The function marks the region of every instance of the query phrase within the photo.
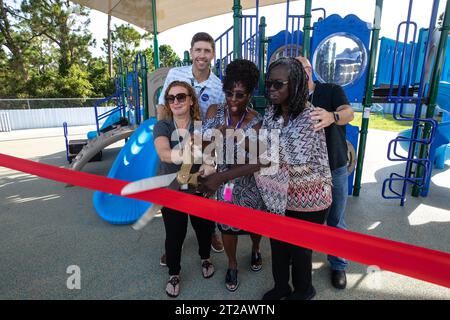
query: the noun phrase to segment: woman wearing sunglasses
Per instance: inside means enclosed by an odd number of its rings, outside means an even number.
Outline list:
[[[243,137],[254,136],[261,124],[262,118],[251,106],[252,93],[256,88],[259,77],[259,71],[253,62],[241,59],[236,59],[227,66],[223,83],[223,88],[226,98],[226,103],[221,105],[213,105],[209,107],[203,127],[205,138],[213,131],[207,129],[218,129],[224,133],[227,128],[228,132]],[[264,209],[264,204],[255,183],[254,175],[250,174],[229,181],[217,187],[217,200],[258,209]],[[229,225],[217,224],[221,232],[224,246],[228,259],[228,268],[225,281],[226,287],[229,291],[236,291],[239,285],[238,276],[238,265],[236,255],[238,235],[249,233]],[[238,162],[239,155],[245,161],[248,156],[244,148],[240,149],[233,137],[228,136],[222,140],[224,145],[216,145],[215,149],[223,149],[222,159],[216,159],[218,165],[216,170],[220,173],[226,172]],[[259,246],[261,235],[251,234],[252,248],[250,258],[250,269],[255,272],[260,271],[262,267],[262,259]],[[234,155],[227,157],[227,147],[229,152],[233,149]]]
[[[269,170],[263,173],[259,164],[242,166],[233,168],[225,175],[215,174],[206,178],[203,182],[204,191],[215,188],[215,181],[225,182],[229,179],[255,172],[256,183],[266,206],[269,212],[315,223],[324,224],[332,199],[331,189],[332,185],[324,129],[314,132],[314,124],[309,115],[314,107],[307,101],[308,93],[308,83],[306,73],[300,62],[293,58],[280,58],[271,64],[267,74],[266,87],[272,104],[267,108],[261,128],[269,131],[276,130],[279,134],[278,159],[277,163],[272,163],[274,170]],[[285,298],[291,300],[301,300],[312,299],[316,293],[312,283],[312,250],[271,239],[272,263],[272,272],[275,284],[274,288],[264,294],[263,300],[279,300]],[[293,292],[289,283],[292,274]],[[272,143],[270,133],[268,144]]]
[[[155,148],[160,159],[159,175],[179,172],[181,166],[183,143],[189,141],[194,128],[194,121],[200,121],[200,113],[198,101],[194,89],[184,81],[172,81],[165,91],[165,108],[170,119],[161,120],[156,123],[153,130]],[[211,278],[214,273],[214,267],[210,261],[211,233],[213,222],[164,207],[162,213],[166,234],[165,247],[169,272],[169,278],[166,288],[167,296],[176,297],[180,294],[180,265],[182,246],[186,235],[189,216],[197,238],[203,278]],[[199,167],[194,165],[191,171],[198,171]]]

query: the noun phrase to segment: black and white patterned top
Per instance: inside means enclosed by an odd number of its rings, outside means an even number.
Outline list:
[[[254,175],[250,175],[237,178],[232,181],[234,185],[232,193],[232,200],[230,203],[259,210],[265,210],[264,202],[256,185]],[[217,113],[214,119],[204,119],[203,126],[204,137],[212,136],[212,129],[216,129],[222,127],[226,124],[226,105],[219,105],[217,108]],[[241,127],[246,137],[247,137],[251,140],[255,139],[252,128],[259,123],[262,122],[262,116],[258,113],[247,124]],[[226,163],[226,140],[224,140],[223,147],[223,151],[221,155],[223,159],[216,159],[218,172],[227,171],[231,165]],[[220,231],[240,233],[242,230],[223,224],[218,224]],[[217,191],[217,200],[227,202],[223,197],[225,185],[221,185]],[[239,153],[239,150],[234,140],[234,158],[235,164]],[[247,152],[244,156],[248,157]]]

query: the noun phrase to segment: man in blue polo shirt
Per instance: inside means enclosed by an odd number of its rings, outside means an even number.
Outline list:
[[[157,109],[157,116],[158,120],[165,119],[166,115],[164,104],[164,93],[169,84],[174,81],[184,81],[191,85],[195,90],[198,98],[202,118],[204,117],[209,106],[213,104],[222,104],[225,100],[225,96],[222,90],[222,82],[210,69],[211,62],[215,56],[215,41],[208,33],[200,32],[194,35],[191,42],[190,54],[193,62],[191,66],[187,66],[172,68],[169,72],[167,76],[159,98]],[[217,252],[221,252],[225,249],[214,228],[212,231],[212,249]],[[166,256],[163,254],[160,260],[160,265],[165,265]]]

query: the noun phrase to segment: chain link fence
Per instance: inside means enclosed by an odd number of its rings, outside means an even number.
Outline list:
[[[30,99],[0,99],[0,110],[7,110],[40,109],[65,108],[86,108],[93,107],[96,102],[103,98],[36,98],[32,98]],[[100,106],[107,106],[114,105],[116,101],[110,101]]]

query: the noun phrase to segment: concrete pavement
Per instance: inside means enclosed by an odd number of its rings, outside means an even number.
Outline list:
[[[113,226],[100,219],[92,205],[92,191],[76,187],[66,188],[61,184],[0,167],[0,299],[169,299],[164,292],[168,269],[159,266],[159,257],[163,251],[164,229],[162,218],[157,218],[139,233],[128,226]],[[408,198],[405,207],[399,207],[399,201],[381,199],[381,184],[392,171],[402,172],[402,165],[386,160],[387,143],[396,133],[370,130],[368,138],[362,188],[360,197],[348,199],[347,222],[351,230],[450,253],[450,160],[444,170],[435,170],[429,196],[425,198]],[[225,253],[211,253],[217,272],[211,279],[203,279],[194,235],[190,226],[182,254],[181,293],[178,299],[214,299],[219,300],[258,299],[273,286],[270,263],[270,247],[268,239],[262,239],[263,270],[256,274],[249,269],[251,244],[248,236],[239,237],[238,253],[240,288],[234,293],[227,292],[224,283],[227,261]],[[313,282],[317,292],[316,299],[450,299],[450,289],[431,284],[394,273],[383,271],[373,274],[367,266],[351,261],[347,272],[348,288],[342,291],[334,290],[329,281],[329,267],[324,254],[315,252],[313,259]],[[14,131],[0,134],[0,152],[58,166],[67,166],[62,128]],[[119,142],[107,148],[103,154],[103,161],[90,163],[85,166],[84,171],[105,176],[124,142]],[[70,276],[66,271],[73,264],[81,269],[81,289],[69,290],[65,284]],[[92,127],[70,128],[71,139],[82,138]]]

